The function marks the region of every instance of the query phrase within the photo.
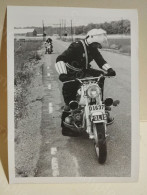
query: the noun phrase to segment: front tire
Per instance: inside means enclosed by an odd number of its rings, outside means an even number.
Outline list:
[[[94,144],[97,157],[98,161],[100,164],[104,164],[106,160],[107,156],[107,147],[105,133],[105,125],[102,123],[96,123],[93,125],[94,137]]]

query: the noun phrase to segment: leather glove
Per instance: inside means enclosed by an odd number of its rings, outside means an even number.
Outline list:
[[[79,84],[79,80],[72,77],[70,77],[66,74],[62,74],[59,76],[59,80],[63,82],[72,80],[76,80],[74,81],[74,85],[78,85]],[[70,83],[69,82],[69,84],[70,84]]]
[[[116,76],[116,72],[111,68],[110,67],[107,71],[106,77],[107,76]]]
[[[63,82],[71,80],[71,78],[66,74],[61,74],[59,75],[59,79],[62,83]]]

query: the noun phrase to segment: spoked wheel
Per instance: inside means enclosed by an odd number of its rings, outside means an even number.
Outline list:
[[[94,139],[94,144],[97,157],[100,164],[104,164],[106,160],[107,156],[107,147],[106,143],[105,130],[105,125],[102,123],[96,123],[93,125]]]

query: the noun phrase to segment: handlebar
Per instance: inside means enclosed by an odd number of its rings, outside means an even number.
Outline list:
[[[101,78],[106,78],[115,77],[113,76],[109,76],[102,74],[98,77],[86,77],[82,79],[76,78],[78,79],[66,81],[62,82],[65,83],[74,82],[78,80],[81,84],[83,82],[81,81],[89,80],[93,80],[97,79],[98,82],[100,79]]]

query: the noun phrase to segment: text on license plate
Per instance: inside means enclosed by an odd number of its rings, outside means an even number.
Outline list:
[[[103,104],[101,105],[91,105],[89,106],[89,110],[92,111],[104,110],[105,109],[105,105]]]
[[[105,114],[101,114],[103,115],[96,115],[92,116],[92,121],[98,121],[107,120],[107,115]]]

